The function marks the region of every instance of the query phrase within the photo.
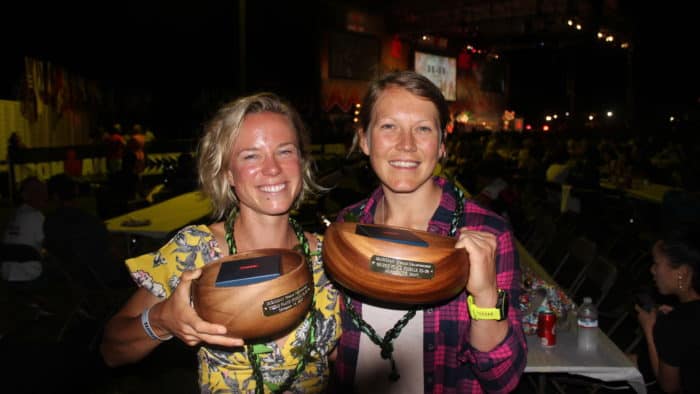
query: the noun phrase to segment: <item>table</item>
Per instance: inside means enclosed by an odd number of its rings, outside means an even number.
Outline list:
[[[539,391],[544,392],[545,386],[545,373],[566,373],[584,376],[604,381],[627,381],[637,393],[646,393],[646,388],[642,375],[636,367],[624,354],[601,330],[597,329],[598,338],[597,349],[593,351],[578,350],[576,330],[557,331],[557,344],[551,348],[546,348],[541,345],[537,336],[533,335],[527,335],[528,351],[527,361],[525,373],[540,373]]]
[[[599,183],[601,187],[612,190],[622,190],[629,196],[638,199],[650,202],[661,204],[665,195],[668,191],[678,189],[671,186],[660,184],[644,182],[633,182],[632,187],[619,187],[615,184],[607,180],[603,180]]]
[[[197,191],[187,193],[141,209],[105,221],[107,228],[110,232],[144,236],[159,239],[164,238],[173,232],[196,220],[203,218],[211,213],[211,205],[210,200]],[[124,225],[131,221],[142,221],[147,219],[150,223],[140,226],[134,226]]]
[[[601,330],[597,328],[598,346],[596,351],[578,350],[576,330],[561,330],[557,332],[557,343],[555,347],[549,348],[542,347],[537,336],[533,335],[527,335],[528,353],[525,373],[535,373],[539,374],[538,392],[544,392],[546,385],[546,373],[566,373],[584,376],[604,381],[627,381],[636,392],[644,394],[646,390],[643,377],[637,368],[625,355]],[[549,274],[544,269],[529,253],[517,239],[516,245],[521,265],[526,266],[542,279],[551,283],[555,283]]]

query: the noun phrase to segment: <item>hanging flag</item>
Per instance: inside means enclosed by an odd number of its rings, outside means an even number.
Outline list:
[[[20,93],[21,104],[20,108],[22,115],[29,121],[34,123],[37,119],[37,98],[35,93],[33,73],[34,69],[33,63],[33,59],[26,56],[24,60],[25,66],[24,79]]]

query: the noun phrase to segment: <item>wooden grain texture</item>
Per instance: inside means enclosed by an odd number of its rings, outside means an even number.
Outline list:
[[[262,249],[241,253],[223,258],[204,267],[202,274],[193,287],[192,293],[195,310],[204,320],[227,326],[227,335],[246,339],[271,338],[281,335],[297,325],[307,312],[312,300],[314,287],[312,274],[308,268],[304,257],[298,252],[286,249]],[[259,257],[267,255],[281,255],[282,276],[266,281],[242,286],[216,287],[215,283],[221,264],[232,261]],[[292,293],[305,286],[310,286],[310,289],[299,304],[291,309],[269,316],[264,316],[263,303]]]
[[[398,227],[382,226],[410,231],[428,243],[429,247],[414,246],[372,238],[355,234],[356,223],[334,223],[327,229],[324,237],[323,250],[324,266],[331,279],[347,289],[364,296],[384,302],[413,305],[420,305],[437,303],[453,297],[465,289],[469,274],[469,265],[468,254],[463,248],[455,249],[455,239],[426,232]],[[409,261],[433,264],[435,276],[431,279],[412,278],[372,271],[369,260],[375,255]],[[383,227],[379,225],[364,225],[368,226]]]

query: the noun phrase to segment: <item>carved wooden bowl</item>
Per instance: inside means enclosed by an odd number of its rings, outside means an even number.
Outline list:
[[[227,326],[227,335],[245,339],[270,338],[281,334],[295,326],[306,315],[312,300],[314,288],[313,278],[303,255],[295,251],[286,249],[260,249],[225,257],[202,268],[203,272],[193,288],[192,294],[195,310],[204,320]],[[216,287],[215,284],[222,265],[234,261],[270,255],[280,255],[280,276],[266,281],[239,286],[223,287]]]
[[[455,249],[455,239],[427,232],[391,226],[369,225],[347,222],[331,224],[327,229],[324,237],[323,250],[324,266],[330,277],[340,285],[363,296],[384,302],[414,305],[437,303],[453,297],[465,289],[469,274],[468,254],[463,248]],[[407,231],[424,241],[427,246],[418,246],[375,238],[355,233],[358,225],[368,227],[374,227],[381,231],[388,230]]]

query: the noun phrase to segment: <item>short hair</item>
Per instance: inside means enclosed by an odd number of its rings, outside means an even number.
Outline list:
[[[75,180],[66,174],[58,174],[53,176],[47,181],[48,190],[49,196],[57,196],[62,201],[69,201],[74,200],[77,196],[77,190],[78,186]]]
[[[449,108],[445,99],[439,88],[426,77],[413,71],[396,71],[384,75],[371,83],[363,99],[359,117],[359,125],[365,133],[369,133],[369,126],[373,116],[375,106],[381,94],[386,90],[393,87],[402,88],[415,95],[425,99],[433,103],[438,111],[440,132],[439,135],[439,143],[442,142],[448,124],[450,120]]]
[[[46,190],[45,185],[37,176],[29,176],[20,182],[19,191],[20,196],[23,201],[31,200],[33,198]]]
[[[700,232],[694,228],[694,225],[679,225],[678,227],[667,232],[659,246],[660,251],[667,256],[670,264],[674,268],[678,268],[684,265],[688,265],[692,270],[692,281],[691,285],[696,292],[700,293]]]
[[[241,127],[247,115],[251,114],[268,112],[283,115],[290,121],[296,133],[301,158],[302,184],[301,191],[295,202],[294,207],[298,208],[306,196],[325,190],[313,180],[312,162],[308,132],[299,114],[290,104],[273,93],[264,92],[240,98],[223,105],[209,121],[205,124],[203,137],[199,141],[197,152],[199,182],[202,192],[211,199],[213,207],[213,216],[217,219],[221,219],[233,206],[237,207],[239,202],[226,177],[226,171],[228,167],[232,148],[240,133]]]

